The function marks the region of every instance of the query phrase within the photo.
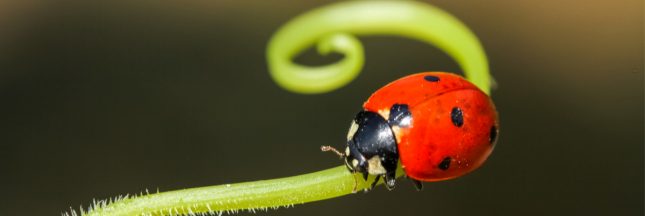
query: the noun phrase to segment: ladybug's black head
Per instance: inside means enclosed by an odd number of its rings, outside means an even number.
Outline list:
[[[347,147],[345,150],[345,161],[346,165],[351,172],[360,172],[366,177],[368,174],[380,176],[386,176],[386,179],[394,179],[396,168],[398,161],[398,152],[396,139],[392,130],[387,120],[377,113],[368,111],[361,111],[356,116],[352,122],[347,137]]]
[[[348,145],[345,151],[345,158],[344,156],[346,166],[350,172],[355,172],[366,173],[367,171],[367,161],[360,153],[355,147],[357,145],[354,145],[352,140],[348,141]],[[351,150],[350,146],[352,146]],[[349,143],[352,142],[352,144]]]

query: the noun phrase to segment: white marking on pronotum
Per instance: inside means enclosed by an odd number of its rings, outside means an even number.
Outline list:
[[[401,143],[401,138],[400,140],[401,134],[401,128],[397,126],[392,126],[391,129],[396,139],[397,143]]]
[[[351,140],[358,129],[358,126],[355,121],[352,121],[350,128],[347,135],[347,141]]]
[[[382,118],[386,120],[390,120],[387,118],[389,118],[390,110],[388,109],[383,109],[381,110],[378,111],[379,116],[380,114]]]
[[[381,175],[386,173],[386,171],[384,167],[382,166],[380,157],[378,156],[374,156],[368,160],[368,173],[372,175]]]

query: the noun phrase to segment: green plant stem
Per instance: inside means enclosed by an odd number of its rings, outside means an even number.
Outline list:
[[[276,33],[269,43],[267,54],[271,75],[278,84],[288,90],[306,94],[327,92],[342,87],[356,77],[362,68],[364,56],[361,44],[352,34],[361,35],[381,34],[402,36],[420,40],[436,46],[453,57],[462,68],[467,78],[488,94],[490,87],[487,60],[479,41],[467,27],[451,15],[430,5],[409,1],[353,1],[335,4],[317,9],[300,16],[289,22]],[[194,188],[118,199],[115,201],[95,203],[89,212],[81,212],[82,215],[168,215],[233,212],[246,209],[252,211],[304,203],[346,195],[352,193],[353,189],[362,190],[373,181],[373,176],[366,182],[358,175],[350,173],[344,166],[292,177],[243,183]],[[338,52],[344,54],[344,58],[334,64],[318,67],[303,66],[292,63],[292,57],[315,44],[321,53]],[[399,168],[396,176],[401,176],[404,172]]]
[[[268,180],[194,188],[139,196],[135,198],[125,198],[106,205],[98,204],[95,209],[86,215],[114,215],[166,215],[198,213],[208,212],[209,213],[234,212],[238,210],[245,210],[254,211],[293,205],[351,194],[358,179],[356,189],[361,190],[367,187],[374,180],[372,176],[368,181],[364,181],[358,174],[352,175],[343,165],[335,168],[297,176]],[[397,173],[401,175],[403,173],[400,169]]]
[[[268,62],[273,79],[281,86],[288,90],[299,93],[324,93],[344,86],[356,77],[362,68],[364,60],[364,55],[362,45],[353,35],[390,35],[406,37],[419,40],[435,46],[442,50],[452,57],[462,68],[466,77],[485,92],[489,93],[490,79],[487,59],[482,47],[474,34],[462,23],[456,18],[440,9],[427,4],[411,1],[349,1],[320,8],[301,15],[290,21],[275,33],[268,46]],[[344,58],[338,62],[328,65],[316,67],[294,64],[292,60],[297,54],[316,44],[321,55],[333,52],[344,54]]]

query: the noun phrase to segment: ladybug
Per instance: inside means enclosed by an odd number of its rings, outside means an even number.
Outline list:
[[[365,180],[371,175],[377,176],[369,189],[373,188],[382,177],[388,190],[392,190],[395,186],[396,172],[399,160],[407,178],[411,179],[417,189],[421,190],[423,182],[437,181],[455,178],[475,170],[485,161],[494,148],[498,135],[498,121],[496,109],[490,98],[476,86],[458,75],[442,72],[425,72],[407,76],[390,83],[372,94],[352,121],[347,137],[347,145],[343,154],[330,146],[323,146],[322,151],[334,151],[343,158],[349,171],[353,173],[361,173]]]

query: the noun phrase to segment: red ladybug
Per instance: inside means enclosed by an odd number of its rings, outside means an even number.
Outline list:
[[[417,189],[422,189],[421,181],[438,181],[458,177],[476,169],[485,161],[493,149],[498,135],[498,123],[496,109],[490,98],[474,85],[458,75],[440,72],[426,72],[407,76],[388,84],[375,92],[363,105],[363,110],[359,112],[353,120],[347,138],[347,145],[344,154],[324,145],[323,150],[333,150],[343,157],[350,172],[360,172],[367,181],[368,174],[377,176],[372,187],[383,177],[386,187],[393,190],[395,183],[395,174],[399,160],[406,175],[414,182]]]

